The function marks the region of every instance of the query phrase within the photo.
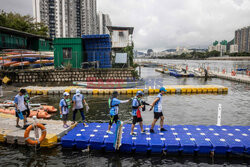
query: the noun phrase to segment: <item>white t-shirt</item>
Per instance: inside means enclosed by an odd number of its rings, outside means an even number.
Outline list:
[[[17,104],[17,109],[21,111],[21,112],[27,110],[27,108],[24,103],[24,96],[22,95],[21,97],[19,94],[15,96],[14,103]]]

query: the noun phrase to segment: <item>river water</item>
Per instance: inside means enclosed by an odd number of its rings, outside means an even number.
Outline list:
[[[165,120],[166,124],[174,125],[178,124],[187,125],[212,125],[216,124],[217,112],[218,104],[222,104],[222,125],[235,125],[250,126],[250,85],[242,83],[235,82],[214,78],[206,80],[199,78],[178,78],[155,72],[155,68],[142,68],[142,77],[148,85],[156,83],[156,86],[165,85],[221,85],[229,88],[228,94],[218,94],[174,95],[165,95],[163,98],[163,105]],[[183,165],[188,166],[212,166],[229,165],[246,166],[250,165],[250,158],[233,158],[221,157],[217,158],[184,156],[153,156],[107,153],[97,152],[93,151],[90,153],[80,151],[64,150],[59,146],[52,149],[41,149],[35,152],[34,148],[29,148],[10,145],[0,145],[0,166],[157,166],[168,165],[179,166]],[[107,103],[109,96],[95,96],[89,95],[85,97],[91,109],[85,114],[87,122],[109,122],[108,111],[108,105]],[[250,61],[206,61],[211,70],[233,69],[237,66],[240,68],[250,68]],[[43,102],[49,105],[53,105],[58,108],[58,104],[61,96],[42,96],[34,97],[32,102]],[[119,113],[120,119],[126,123],[131,123],[132,119],[131,114],[131,106],[126,104],[121,104]],[[197,67],[206,62],[204,61],[164,60],[153,60],[155,61],[168,64],[188,64],[189,67]],[[147,110],[142,113],[144,124],[151,124],[153,117],[153,113]],[[150,103],[155,99],[155,96],[145,96],[144,100]],[[119,97],[121,99],[128,99],[133,96],[124,95]],[[52,119],[59,119],[59,113],[52,115]],[[76,120],[80,120],[80,115],[78,115]],[[72,118],[72,112],[69,117]]]

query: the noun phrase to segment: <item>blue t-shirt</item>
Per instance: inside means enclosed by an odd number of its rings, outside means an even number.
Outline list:
[[[115,98],[113,98],[111,102],[111,106],[110,113],[111,116],[118,115],[119,107],[118,105],[121,103],[119,99]]]
[[[63,116],[64,115],[69,113],[69,110],[67,106],[66,101],[65,99],[61,99],[60,102],[60,104],[59,104],[61,108]]]
[[[162,98],[162,94],[160,92],[157,97],[158,98],[160,99],[155,103],[154,108],[154,112],[162,112],[162,103],[161,102]]]
[[[84,96],[82,94],[78,95],[75,94],[73,97],[72,101],[75,102],[75,109],[82,109],[83,108],[83,104]]]
[[[132,102],[132,107],[139,107],[139,105],[140,105],[138,100],[137,97],[135,97]],[[132,108],[132,116],[137,116],[137,115],[136,112],[137,114],[137,109]]]

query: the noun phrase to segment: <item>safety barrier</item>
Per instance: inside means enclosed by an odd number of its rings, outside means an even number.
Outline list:
[[[116,91],[120,94],[127,95],[132,95],[136,94],[136,92],[140,90],[144,92],[146,94],[152,95],[153,94],[157,94],[159,93],[159,89],[150,87],[147,89],[141,89],[137,88],[131,89],[88,89],[76,86],[64,87],[36,87],[31,86],[27,87],[23,87],[26,89],[29,94],[34,95],[54,95],[63,94],[65,91],[71,94],[75,94],[76,92],[76,88],[80,90],[82,94],[103,95],[108,95],[112,94],[112,92]],[[223,86],[217,85],[167,85],[163,87],[167,88],[166,89],[168,94],[184,94],[188,93],[191,94],[212,93],[226,93],[228,92],[228,88]]]

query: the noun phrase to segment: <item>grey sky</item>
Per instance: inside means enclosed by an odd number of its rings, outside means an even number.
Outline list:
[[[156,50],[162,50],[168,48],[176,48],[176,46],[206,48],[215,40],[221,40],[225,39],[229,41],[234,38],[234,31],[245,26],[250,26],[250,0],[98,0],[98,10],[110,14],[113,24],[119,26],[131,26],[135,27],[134,41],[136,49],[143,50],[148,48],[152,48]],[[18,12],[22,14],[32,14],[32,0],[0,0],[0,8],[9,11]]]

